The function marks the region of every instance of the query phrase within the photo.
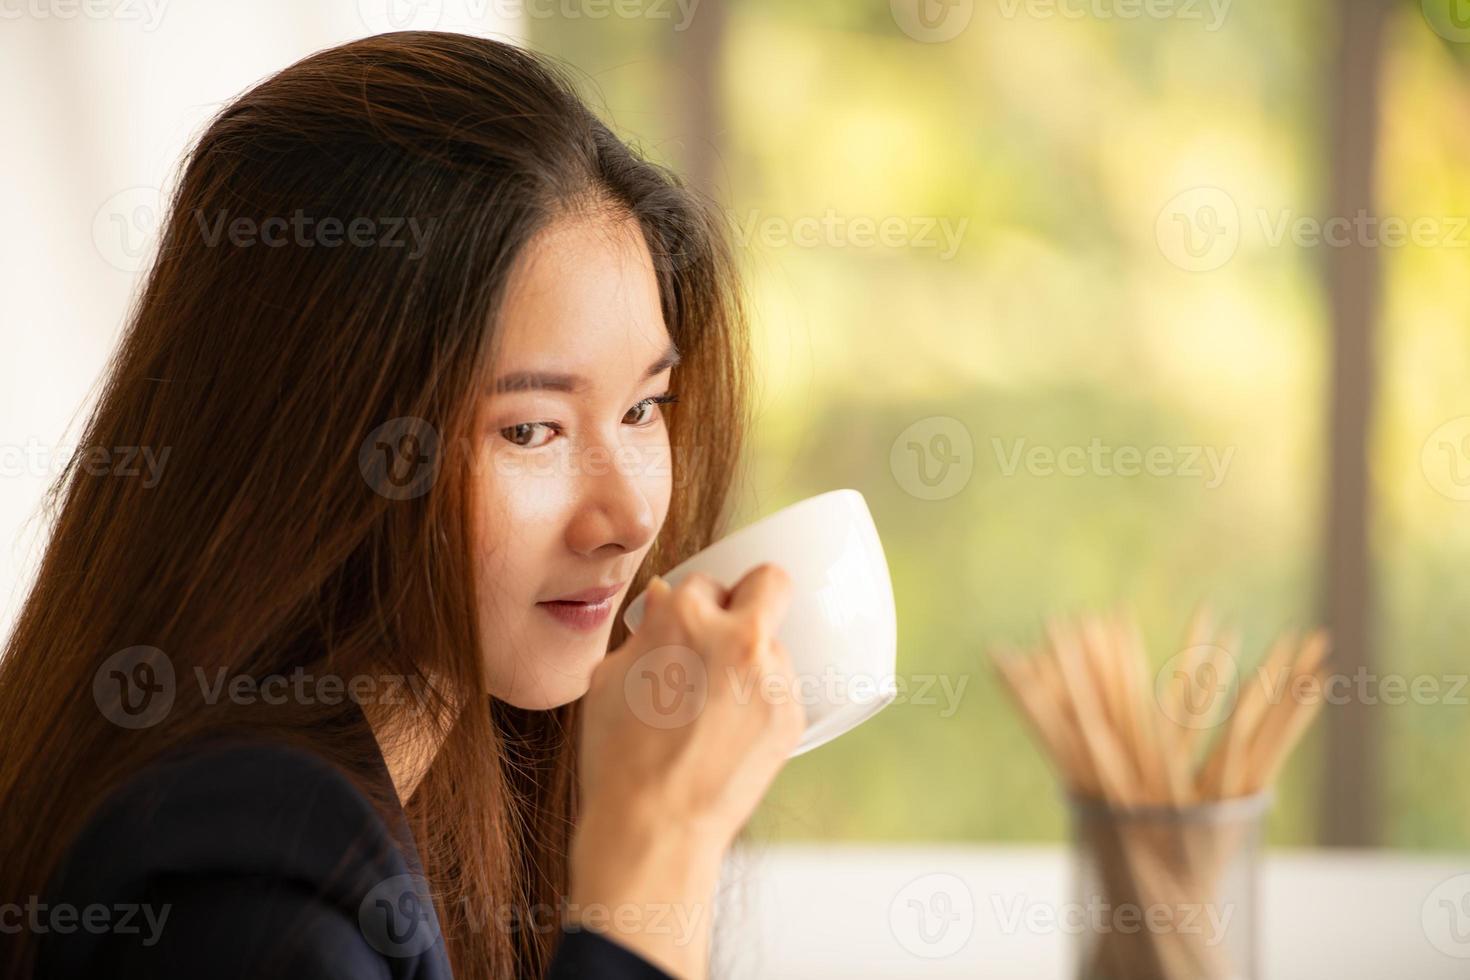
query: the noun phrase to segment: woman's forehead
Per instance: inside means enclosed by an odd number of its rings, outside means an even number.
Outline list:
[[[670,347],[652,260],[636,220],[589,217],[560,221],[536,237],[512,276],[500,317],[499,362],[502,372],[571,374],[590,379],[634,372],[640,374]]]

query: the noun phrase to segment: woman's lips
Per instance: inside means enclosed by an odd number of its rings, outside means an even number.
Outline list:
[[[553,600],[541,601],[536,604],[562,624],[580,631],[593,631],[602,625],[611,613],[614,599],[626,585],[627,581],[613,585],[593,587],[568,594]]]
[[[597,629],[606,621],[612,610],[612,596],[596,602],[551,601],[536,603],[539,607],[565,626],[582,631],[591,631]]]
[[[626,581],[612,585],[589,588],[557,597],[547,602],[562,602],[595,603],[616,595],[627,583]]]

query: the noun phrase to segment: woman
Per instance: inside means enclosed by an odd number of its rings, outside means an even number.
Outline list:
[[[739,691],[781,689],[792,668],[773,635],[788,602],[785,573],[765,564],[728,591],[699,576],[673,589],[654,576],[716,537],[739,453],[747,352],[731,257],[708,207],[616,139],[542,60],[506,44],[450,34],[402,32],[314,54],[259,85],[222,110],[187,158],[158,254],[86,431],[84,447],[140,447],[167,463],[147,482],[81,452],[59,485],[54,535],[0,667],[0,971],[11,977],[701,977],[707,970],[711,900],[721,857],[796,742],[803,722],[794,698],[740,699]],[[648,585],[647,622],[630,638],[614,614]]]

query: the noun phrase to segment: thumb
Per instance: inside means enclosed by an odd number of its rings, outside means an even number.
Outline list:
[[[645,617],[648,610],[663,602],[672,591],[672,587],[660,575],[655,575],[650,581],[645,591]]]

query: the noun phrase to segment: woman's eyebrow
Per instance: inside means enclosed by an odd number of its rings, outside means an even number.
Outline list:
[[[549,390],[576,394],[585,390],[588,385],[586,378],[571,374],[530,370],[510,373],[498,378],[493,388],[496,394],[502,393],[533,390]],[[671,341],[664,353],[648,367],[644,374],[644,381],[680,364],[681,355]]]

